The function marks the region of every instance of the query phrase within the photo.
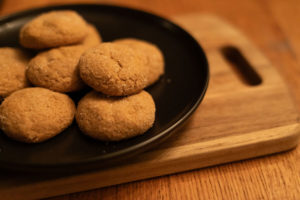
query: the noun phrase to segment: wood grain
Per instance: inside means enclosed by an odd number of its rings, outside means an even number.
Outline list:
[[[300,147],[295,150],[271,156],[245,161],[168,176],[111,187],[69,195],[62,196],[54,199],[172,199],[284,199],[299,199],[300,189]],[[291,11],[299,9],[299,1],[295,0],[279,1],[269,1],[265,0],[259,1],[243,1],[233,0],[223,1],[213,0],[209,1],[203,0],[163,0],[144,1],[138,0],[116,0],[107,2],[129,6],[154,12],[160,15],[167,16],[193,12],[208,12],[218,15],[231,22],[246,34],[262,51],[278,70],[286,81],[297,105],[300,110],[299,54],[294,49],[300,46],[297,34],[299,17],[299,12]],[[21,1],[11,1],[5,0],[1,10],[1,14],[6,14],[20,10],[38,6],[53,4],[59,1],[42,0],[38,1],[25,0]],[[64,0],[59,2],[73,2]],[[96,1],[100,3],[104,1]]]

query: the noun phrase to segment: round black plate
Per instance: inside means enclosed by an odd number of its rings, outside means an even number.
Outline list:
[[[110,41],[118,38],[133,37],[149,41],[157,45],[162,51],[165,57],[166,69],[165,75],[155,84],[145,90],[151,93],[155,101],[157,110],[155,123],[153,127],[143,135],[127,140],[119,142],[106,143],[88,138],[81,133],[74,122],[72,126],[59,135],[45,142],[38,144],[25,144],[8,139],[1,131],[0,136],[0,166],[8,168],[31,170],[62,170],[87,169],[95,167],[101,167],[116,162],[145,150],[172,133],[181,124],[188,118],[197,107],[201,101],[205,93],[208,82],[208,65],[207,60],[203,51],[196,41],[186,32],[178,26],[167,20],[151,14],[132,9],[120,7],[104,5],[67,5],[61,6],[49,7],[31,10],[11,15],[0,19],[0,46],[19,46],[18,41],[18,33],[22,25],[34,17],[44,12],[52,10],[70,9],[78,11],[87,21],[95,25],[101,33],[104,41]],[[84,93],[70,95],[77,101]]]

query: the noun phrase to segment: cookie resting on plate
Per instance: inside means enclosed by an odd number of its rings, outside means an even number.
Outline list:
[[[0,48],[0,97],[5,97],[12,93],[13,92],[18,90],[29,86],[29,83],[26,77],[26,68],[30,58],[28,54],[18,48],[5,47],[1,47],[3,48]]]
[[[149,42],[143,40],[132,38],[122,38],[124,39],[119,39],[114,41],[114,43],[127,45],[132,48],[136,50],[141,51],[146,55],[146,64],[148,67],[149,72],[148,73],[148,81],[147,86],[148,86],[156,82],[163,73],[164,75],[164,59],[163,54],[159,48],[155,45]]]
[[[76,115],[76,120],[79,127],[84,134],[96,139],[106,141],[117,141],[130,138],[144,133],[153,125],[155,118],[155,104],[150,94],[144,90],[134,95],[123,97],[108,97],[95,91],[90,92],[86,96],[82,98],[78,104]]]
[[[61,92],[70,92],[77,91],[83,88],[85,84],[83,82],[80,77],[79,72],[78,64],[81,54],[89,47],[82,45],[76,45],[72,46],[67,46],[56,48],[51,49],[47,51],[42,52],[38,54],[29,62],[28,67],[26,73],[29,80],[33,85],[50,89],[54,91]]]
[[[44,141],[53,137],[60,133],[72,123],[76,109],[73,100],[66,95],[43,88],[27,88],[19,90],[13,93],[4,100],[0,106],[0,127],[7,136],[18,141],[29,143],[36,143]]]
[[[148,70],[146,64],[146,56],[141,52],[133,49],[125,45],[105,42],[93,48],[89,49],[82,55],[80,59],[79,64],[80,75],[83,81],[88,85],[98,91],[111,96],[121,96],[130,95],[138,92],[142,90],[146,86],[148,81],[147,76]]]
[[[32,20],[25,24],[21,29],[19,37],[21,45],[27,48],[38,49],[50,48],[55,47],[69,45],[79,43],[83,41],[87,34],[87,24],[85,20],[75,11],[69,10],[62,10],[60,11],[51,11],[40,15],[36,17]]]

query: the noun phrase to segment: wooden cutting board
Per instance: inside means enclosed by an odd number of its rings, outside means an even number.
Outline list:
[[[48,197],[92,189],[179,172],[270,154],[291,149],[297,145],[300,135],[299,117],[283,81],[267,59],[238,31],[228,24],[214,16],[195,14],[190,14],[173,18],[176,22],[186,29],[199,41],[206,51],[209,60],[211,77],[208,91],[202,103],[186,126],[179,132],[159,146],[148,151],[130,160],[125,164],[102,170],[77,174],[59,175],[48,174],[40,175],[27,175],[23,173],[15,173],[1,172],[0,177],[0,199],[27,199]]]

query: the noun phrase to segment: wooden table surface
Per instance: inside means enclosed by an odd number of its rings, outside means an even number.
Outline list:
[[[56,200],[79,199],[85,200],[92,199],[196,199],[288,199],[300,199],[300,146],[291,151],[274,155],[243,161],[167,176],[94,190],[51,198]],[[246,1],[234,0],[221,1],[217,0],[153,0],[149,1],[143,0],[96,0],[92,1],[64,0],[1,0],[0,15],[4,15],[25,9],[55,4],[87,2],[96,3],[106,3],[131,7],[152,12],[165,17],[194,12],[211,13],[223,18],[230,22],[241,30],[249,39],[253,41],[278,70],[286,81],[299,111],[300,109],[300,0],[250,0]]]

